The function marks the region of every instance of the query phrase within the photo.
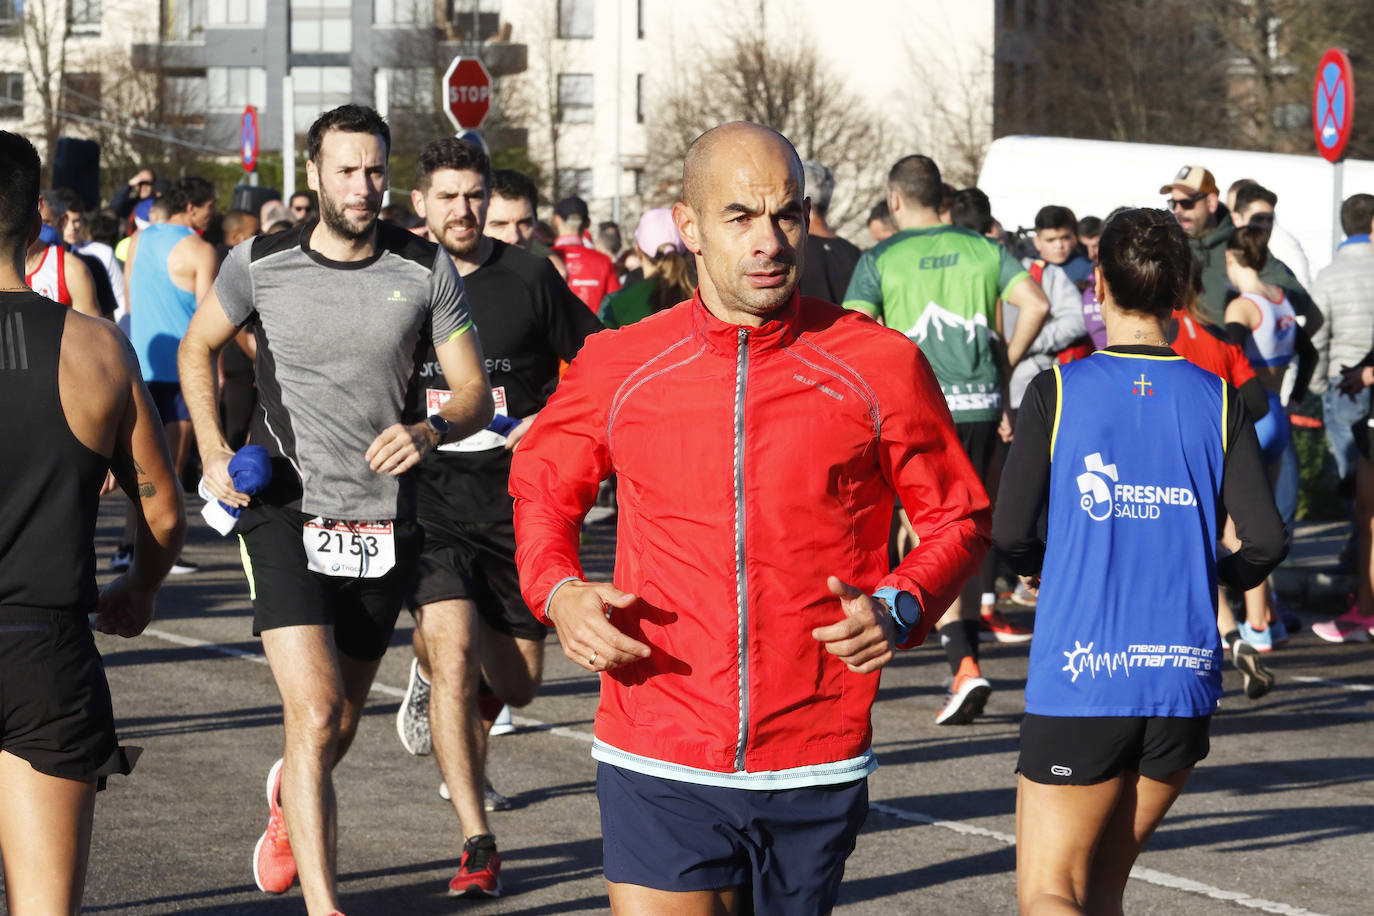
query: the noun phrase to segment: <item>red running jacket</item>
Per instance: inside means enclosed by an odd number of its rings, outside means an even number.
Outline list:
[[[598,312],[602,301],[609,294],[621,289],[613,261],[603,253],[584,245],[580,236],[562,236],[555,240],[552,249],[563,257],[568,274],[568,283],[573,293],[589,307],[594,314]]]
[[[614,625],[652,648],[651,656],[603,674],[592,756],[635,772],[706,784],[772,790],[851,781],[873,771],[870,711],[880,676],[855,674],[810,635],[813,628],[842,620],[843,610],[825,583],[830,574],[868,591],[891,585],[916,595],[924,611],[905,645],[919,645],[977,567],[989,544],[989,501],[958,442],[950,415],[927,360],[910,340],[857,312],[795,294],[781,317],[755,329],[722,322],[706,310],[698,297],[625,328],[591,336],[516,452],[510,476],[522,594],[545,624],[547,603],[558,584],[583,577],[578,554],[580,520],[594,503],[599,480],[617,474],[619,512],[614,585],[640,598],[630,609],[614,611]],[[889,574],[888,539],[896,495],[909,515],[921,544]]]

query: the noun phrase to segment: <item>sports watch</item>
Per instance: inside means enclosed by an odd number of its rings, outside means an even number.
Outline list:
[[[436,434],[437,440],[436,444],[442,444],[449,433],[451,429],[451,424],[444,418],[436,414],[432,415],[426,417],[425,422],[428,428]]]
[[[897,644],[904,642],[913,628],[920,622],[921,610],[919,602],[911,593],[891,587],[882,587],[873,593],[874,598],[884,603],[889,609],[894,625]]]

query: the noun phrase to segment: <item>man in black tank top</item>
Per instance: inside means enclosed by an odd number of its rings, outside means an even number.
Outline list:
[[[0,131],[0,304],[0,429],[24,429],[24,436],[0,437],[0,504],[6,507],[0,518],[0,850],[4,856],[7,899],[12,912],[74,912],[79,910],[89,848],[95,792],[109,773],[129,773],[135,756],[117,745],[108,687],[90,629],[131,637],[145,629],[153,611],[153,597],[181,547],[185,524],[184,511],[157,415],[128,342],[111,323],[77,314],[24,288],[24,251],[38,233],[38,155],[27,139]],[[129,571],[97,594],[93,542],[101,487],[110,469],[138,509],[135,555]]]

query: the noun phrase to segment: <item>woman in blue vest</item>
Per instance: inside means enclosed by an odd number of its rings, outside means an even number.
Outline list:
[[[1017,842],[1018,893],[1022,914],[1120,913],[1127,877],[1139,852],[1209,748],[1210,717],[1221,694],[1222,651],[1216,624],[1217,579],[1243,590],[1256,585],[1282,558],[1288,549],[1252,423],[1232,386],[1171,351],[1162,325],[1186,298],[1191,254],[1179,224],[1163,210],[1128,210],[1112,218],[1103,231],[1094,281],[1107,332],[1107,347],[1083,360],[1054,367],[1034,379],[1023,402],[994,520],[994,541],[1018,573],[1040,583],[1018,763]],[[1217,541],[1226,513],[1233,517],[1240,547],[1218,558]],[[1047,536],[1038,534],[1039,518],[1048,504]]]

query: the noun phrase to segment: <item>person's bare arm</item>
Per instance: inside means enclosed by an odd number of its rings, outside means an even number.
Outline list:
[[[152,618],[154,596],[183,546],[186,523],[184,504],[155,406],[143,381],[132,347],[123,341],[123,377],[117,381],[129,391],[118,424],[111,464],[113,473],[133,504],[136,531],[133,562],[129,570],[101,592],[98,611],[91,625],[101,632],[128,637],[140,634]]]
[[[194,238],[195,244],[188,253],[188,262],[194,277],[194,291],[198,303],[204,300],[211,290],[219,266],[219,262],[213,246],[199,238]]]
[[[140,234],[136,232],[130,239],[130,243],[126,251],[126,258],[123,271],[124,298],[126,314],[132,315],[132,300],[130,292],[130,283]]]
[[[72,308],[78,312],[96,318],[103,318],[97,299],[95,285],[85,264],[81,259],[69,252],[64,258],[64,277],[67,288],[72,300]]]
[[[1025,276],[1006,293],[1005,299],[1020,310],[1013,336],[1007,344],[1007,360],[1013,369],[1028,351],[1045,322],[1050,310],[1049,302],[1040,286],[1029,276]]]
[[[456,441],[486,428],[494,414],[494,405],[481,348],[475,330],[468,330],[435,347],[436,356],[445,377],[450,382],[451,396],[438,414],[452,426],[447,439]],[[407,425],[397,423],[382,431],[371,444],[365,455],[374,471],[398,476],[413,467],[440,443],[426,423]]]
[[[227,466],[234,453],[225,440],[220,423],[216,397],[216,361],[218,353],[239,330],[227,317],[212,287],[199,304],[178,350],[178,366],[182,394],[192,421],[201,457],[206,489],[227,505],[245,507],[251,498],[234,488]]]

